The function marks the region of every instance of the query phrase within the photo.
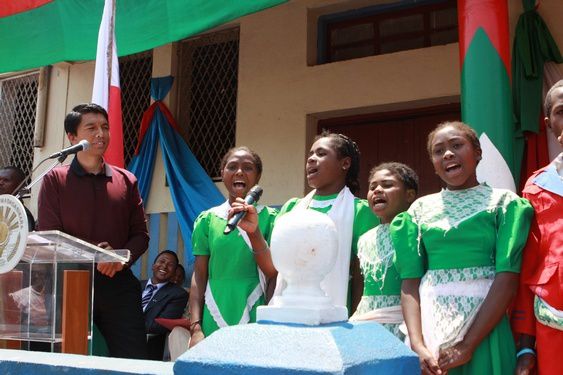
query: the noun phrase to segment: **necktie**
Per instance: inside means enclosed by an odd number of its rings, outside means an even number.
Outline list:
[[[146,288],[146,293],[142,298],[142,307],[143,311],[144,311],[147,305],[152,298],[155,290],[157,289],[157,287],[151,284],[148,284]]]

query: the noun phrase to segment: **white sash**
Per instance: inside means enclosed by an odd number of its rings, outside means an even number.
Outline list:
[[[211,315],[218,326],[220,328],[228,326],[227,322],[223,318],[219,308],[213,296],[209,282],[208,282],[206,287],[205,296],[205,303]],[[256,287],[247,298],[247,302],[242,314],[240,321],[236,324],[247,324],[250,320],[250,312],[253,307],[263,293],[260,285],[257,285]]]
[[[332,269],[321,282],[321,287],[326,294],[332,299],[332,303],[336,306],[347,306],[350,263],[354,216],[354,196],[346,186],[340,192],[334,201],[331,208],[327,214],[333,221],[337,229],[338,239],[338,252],[335,265]],[[309,194],[299,201],[292,211],[299,209],[308,209],[315,194],[316,190],[312,190]],[[274,296],[280,296],[287,285],[280,272],[278,275]]]
[[[367,312],[362,314],[354,314],[350,319],[350,321],[373,321],[377,322],[381,324],[399,324],[403,323],[403,316],[401,306],[397,305],[398,306],[393,306],[378,308]]]

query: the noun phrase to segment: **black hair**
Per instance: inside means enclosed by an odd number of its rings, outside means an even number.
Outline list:
[[[551,115],[551,111],[553,106],[552,97],[551,97],[553,92],[557,89],[563,87],[563,79],[555,83],[548,91],[545,98],[544,105],[545,116],[548,117]]]
[[[82,119],[82,115],[89,113],[95,113],[102,114],[109,123],[108,115],[107,111],[99,105],[92,103],[85,103],[75,106],[66,116],[64,121],[64,125],[65,133],[70,134],[76,135],[77,129]]]
[[[460,121],[447,121],[441,123],[436,126],[436,128],[429,133],[427,141],[427,151],[431,159],[432,157],[432,144],[435,134],[439,131],[447,127],[452,127],[455,129],[460,131],[472,145],[475,150],[482,151],[479,139],[475,130],[468,125]]]
[[[182,264],[178,264],[177,267],[177,269],[180,269],[182,273],[184,280],[186,275],[186,274],[184,266]]]
[[[159,253],[155,258],[153,264],[155,264],[161,256],[165,254],[169,254],[173,256],[176,262],[177,267],[179,264],[179,259],[176,253],[177,252],[175,252],[171,250],[164,250],[160,252]]]
[[[250,154],[254,160],[254,163],[256,167],[258,174],[261,175],[263,169],[261,157],[254,151],[246,146],[237,146],[239,147],[234,147],[228,150],[225,154],[221,160],[220,171],[223,171],[226,165],[229,158],[235,153],[239,151],[244,151]]]
[[[329,138],[334,146],[339,158],[350,157],[351,161],[350,167],[347,171],[345,183],[352,193],[354,194],[360,190],[359,176],[360,162],[360,152],[358,146],[352,139],[345,135],[337,133],[332,133],[324,130],[321,134],[315,137],[315,141],[322,138]]]
[[[176,272],[178,270],[182,271],[181,272],[183,281],[182,280],[182,284],[183,284],[186,278],[186,272],[184,266],[181,264],[177,264]]]
[[[418,193],[418,186],[419,180],[418,176],[414,170],[405,164],[397,162],[386,162],[378,165],[371,169],[368,180],[371,181],[376,172],[383,170],[387,170],[400,179],[406,189],[411,189]]]
[[[16,181],[13,181],[17,184],[21,184],[19,183],[23,182],[26,177],[26,176],[22,169],[16,166],[6,166],[1,168],[0,169],[0,170],[5,171],[11,171]]]

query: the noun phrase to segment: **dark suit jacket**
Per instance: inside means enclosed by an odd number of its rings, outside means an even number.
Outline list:
[[[147,341],[148,359],[157,360],[162,360],[166,337],[168,330],[154,321],[157,318],[167,318],[172,319],[181,318],[186,307],[188,299],[188,293],[182,288],[175,284],[169,282],[157,291],[150,300],[144,313],[146,333],[147,333]],[[144,291],[147,281],[141,282],[142,290]]]
[[[146,333],[155,334],[166,334],[168,330],[155,322],[155,318],[167,318],[172,319],[181,318],[187,304],[188,298],[188,293],[181,287],[173,283],[169,282],[157,291],[149,302],[145,311],[144,312]],[[148,281],[144,280],[141,284],[142,290],[144,290]]]

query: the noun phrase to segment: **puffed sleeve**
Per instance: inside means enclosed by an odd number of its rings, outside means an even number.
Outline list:
[[[530,225],[533,215],[533,208],[527,200],[514,195],[503,207],[499,208],[497,214],[497,239],[495,251],[495,260],[496,272],[520,272],[522,257],[522,252],[528,236]]]
[[[192,246],[194,255],[210,255],[209,244],[209,226],[210,214],[208,211],[204,211],[197,217],[194,223],[194,229],[192,233]]]
[[[419,230],[418,226],[413,219],[411,211],[398,214],[393,220],[390,225],[390,231],[393,245],[395,249],[395,254],[394,263],[400,275],[401,279],[420,278],[425,274],[425,263],[426,253],[421,239],[419,242]]]

